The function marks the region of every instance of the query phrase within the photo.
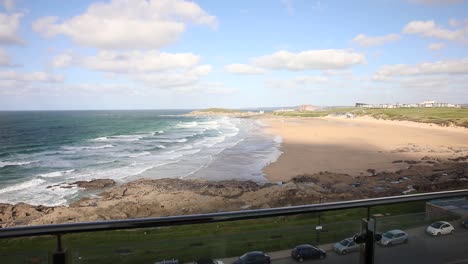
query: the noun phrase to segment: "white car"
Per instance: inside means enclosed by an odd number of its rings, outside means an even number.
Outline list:
[[[437,236],[451,234],[453,234],[455,230],[453,226],[449,223],[445,221],[440,221],[432,223],[430,226],[429,225],[426,229],[426,233],[430,235]]]

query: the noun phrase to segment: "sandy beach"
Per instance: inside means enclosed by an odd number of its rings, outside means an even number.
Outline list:
[[[330,201],[339,201],[366,198],[457,189],[468,187],[468,129],[407,122],[377,120],[367,117],[350,119],[336,117],[314,118],[290,118],[267,116],[261,118],[269,132],[282,137],[281,156],[263,169],[270,183],[234,180],[210,181],[198,179],[141,179],[120,184],[111,179],[98,179],[51,185],[50,189],[59,191],[71,188],[80,188],[100,195],[83,197],[69,205],[52,206],[0,203],[0,227],[134,218],[204,213],[309,204],[318,202],[321,196]]]
[[[326,171],[330,172],[347,174],[352,176],[369,175],[369,171],[386,171],[390,172],[407,168],[408,164],[400,161],[405,160],[419,160],[425,157],[444,159],[468,156],[468,129],[457,127],[442,127],[435,125],[401,121],[380,120],[364,117],[359,117],[350,119],[339,117],[309,118],[279,117],[266,117],[261,120],[269,126],[269,131],[282,137],[283,141],[281,149],[283,153],[277,161],[264,168],[264,173],[271,182],[287,181],[296,176],[304,174],[313,174]]]

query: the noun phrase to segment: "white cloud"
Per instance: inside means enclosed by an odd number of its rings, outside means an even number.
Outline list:
[[[365,56],[359,53],[343,50],[337,50],[330,49],[326,50],[311,50],[294,53],[286,51],[279,51],[272,54],[251,59],[254,66],[270,69],[283,69],[295,71],[308,70],[344,69],[357,64],[361,64],[365,63]]]
[[[449,4],[460,3],[466,0],[408,0],[409,2],[421,4],[440,5],[445,4]]]
[[[138,0],[134,1],[114,0],[109,3],[96,3],[89,6],[85,13],[59,23],[58,17],[43,17],[33,23],[33,29],[48,37],[62,34],[70,37],[77,43],[81,45],[105,49],[136,49],[140,48],[151,49],[158,49],[173,43],[178,39],[185,30],[188,23],[210,26],[214,29],[217,25],[216,18],[206,13],[201,7],[194,3],[181,0]]]
[[[129,76],[134,80],[142,82],[149,87],[165,89],[168,88],[174,88],[194,85],[199,83],[201,77],[205,76],[209,74],[211,70],[211,65],[201,65],[192,69],[184,71],[163,72],[159,73],[152,73],[134,74]]]
[[[0,44],[8,45],[11,44],[22,44],[22,40],[17,36],[17,29],[18,31],[20,25],[20,21],[23,15],[22,13],[15,13],[10,15],[2,13],[0,13]]]
[[[188,69],[197,66],[200,61],[200,57],[191,53],[166,53],[153,50],[147,51],[136,51],[123,52],[107,51],[100,51],[97,55],[84,58],[81,64],[88,69],[118,73],[134,73],[157,72],[181,69]]]
[[[227,72],[235,74],[241,74],[248,75],[263,74],[265,71],[263,69],[253,66],[246,64],[229,64],[224,67]]]
[[[458,59],[448,60],[433,62],[426,62],[414,65],[401,64],[395,65],[387,65],[380,68],[373,76],[373,80],[382,81],[387,81],[391,80],[391,77],[399,77],[404,76],[423,75],[446,74],[454,75],[459,74],[468,74],[468,57],[463,59]]]
[[[200,64],[201,60],[199,56],[191,53],[165,53],[154,50],[144,51],[135,50],[122,52],[103,50],[92,56],[83,57],[77,56],[73,56],[67,53],[59,55],[53,59],[52,64],[55,67],[65,67],[71,64],[78,65],[90,70],[105,72],[107,77],[113,78],[117,77],[136,81],[153,88],[173,88],[197,84],[201,78],[209,74],[212,69],[211,65]]]
[[[427,21],[413,21],[407,24],[403,29],[403,33],[408,34],[412,34],[419,35],[424,37],[428,37],[441,39],[453,41],[465,41],[465,35],[468,34],[468,28],[457,29],[455,30],[450,30],[443,27],[435,24],[434,20],[429,20]]]
[[[318,84],[322,84],[328,81],[329,80],[325,77],[321,76],[298,76],[291,79],[284,80],[280,79],[269,79],[265,80],[265,87],[269,88],[278,89],[286,89],[305,88],[309,88],[313,87]]]
[[[5,9],[5,10],[10,12],[11,11],[15,9],[15,4],[14,0],[1,0],[1,4]]]
[[[9,71],[0,71],[0,94],[19,95],[33,92],[37,90],[38,86],[46,84],[58,83],[63,82],[64,77],[44,72],[34,72],[26,73],[14,71]]]
[[[231,95],[237,92],[237,89],[227,87],[222,83],[201,83],[196,85],[190,86],[180,87],[175,89],[176,92],[186,95],[189,94],[197,94],[201,93],[215,95]]]
[[[25,73],[14,71],[1,71],[0,74],[0,80],[18,81],[21,82],[42,82],[46,83],[57,82],[61,82],[63,81],[63,77],[58,75],[51,74],[44,72],[39,72]]]
[[[61,68],[70,66],[73,62],[73,57],[71,54],[65,53],[63,54],[61,54],[54,57],[51,63],[51,65],[55,68]]]
[[[11,59],[9,55],[8,55],[4,49],[0,48],[0,66],[11,66]]]
[[[383,45],[388,42],[396,41],[400,39],[400,36],[397,34],[390,34],[382,36],[377,36],[373,37],[371,36],[367,36],[363,34],[359,34],[351,41],[361,46],[366,47],[375,46],[379,46]]]
[[[430,43],[427,48],[429,49],[427,50],[435,51],[443,49],[445,46],[445,44],[443,43]]]

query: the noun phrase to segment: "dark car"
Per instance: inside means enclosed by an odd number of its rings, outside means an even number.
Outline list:
[[[296,260],[300,262],[302,262],[307,259],[323,259],[327,256],[325,250],[306,244],[305,245],[301,245],[294,248],[291,253],[291,257]]]
[[[264,252],[258,251],[253,251],[255,252],[250,252],[246,253],[233,262],[233,264],[270,264],[271,262],[270,257],[266,254]]]
[[[461,225],[465,228],[468,228],[468,218],[466,219],[464,219],[461,224],[463,224]]]

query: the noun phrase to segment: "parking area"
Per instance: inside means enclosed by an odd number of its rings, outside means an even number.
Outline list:
[[[461,264],[468,263],[468,229],[461,227],[459,221],[451,223],[457,228],[454,234],[437,237],[430,236],[425,233],[426,227],[421,227],[405,230],[409,235],[409,243],[397,245],[390,247],[383,247],[376,245],[375,263],[430,263],[439,264],[443,263],[450,264]],[[327,251],[327,258],[323,260],[310,260],[314,263],[359,263],[359,252],[350,253],[346,255],[340,255],[332,251],[333,243],[319,246]],[[291,250],[284,250],[275,252],[268,252],[273,264],[290,264],[299,263],[290,257]],[[232,263],[237,258],[226,258],[221,260],[226,264]]]

